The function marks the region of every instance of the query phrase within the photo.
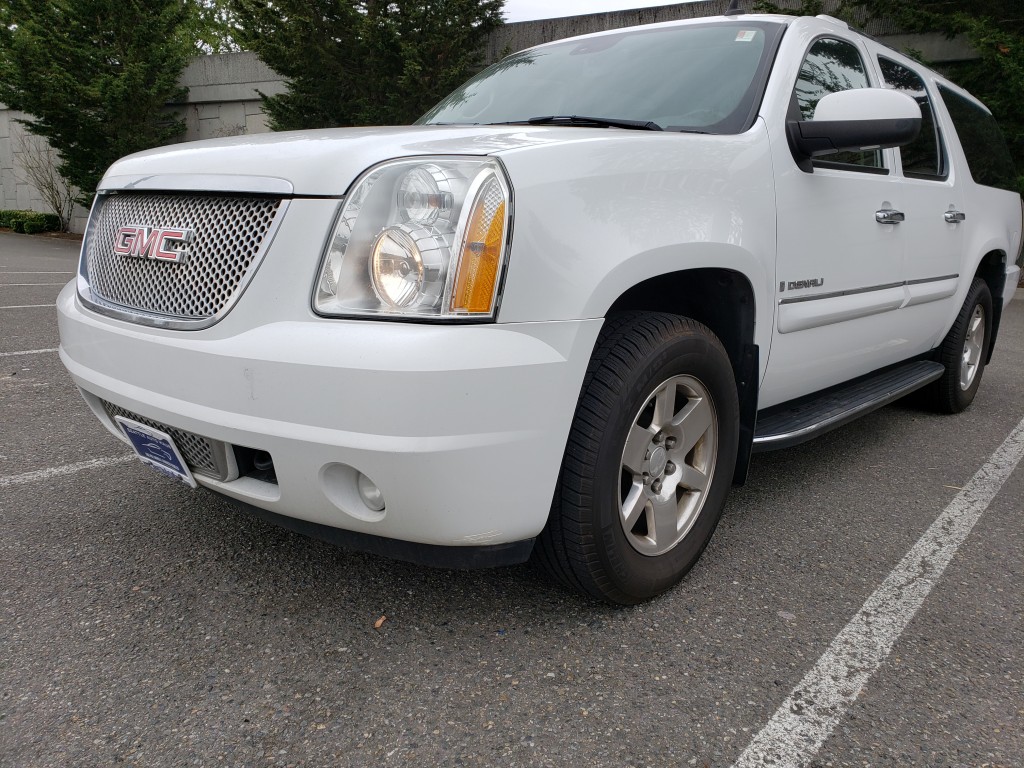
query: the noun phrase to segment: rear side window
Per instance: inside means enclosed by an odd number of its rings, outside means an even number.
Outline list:
[[[801,120],[812,120],[819,101],[827,94],[839,91],[870,87],[868,76],[859,52],[856,46],[846,41],[829,38],[824,38],[815,42],[804,59],[793,95]],[[882,153],[876,150],[864,152],[842,152],[813,159],[814,166],[835,167],[847,170],[876,171],[883,168]]]
[[[922,115],[922,123],[920,133],[915,141],[899,149],[905,176],[923,178],[945,178],[947,174],[945,170],[944,155],[940,136],[924,81],[916,72],[898,63],[883,57],[879,57],[879,64],[886,84],[894,89],[902,91],[913,97],[919,105]]]
[[[1018,191],[1014,164],[1002,134],[991,114],[972,101],[940,85],[939,90],[943,101],[949,112],[963,148],[971,175],[976,183],[1015,192]]]

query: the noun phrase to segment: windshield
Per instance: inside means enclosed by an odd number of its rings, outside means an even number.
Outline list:
[[[666,130],[685,130],[715,133],[736,133],[746,129],[756,113],[770,64],[784,25],[772,22],[735,21],[656,28],[640,28],[583,39],[571,40],[513,54],[496,63],[452,93],[420,119],[418,124],[487,124],[521,122],[544,116],[582,116],[650,122]],[[566,126],[586,123],[561,122]]]

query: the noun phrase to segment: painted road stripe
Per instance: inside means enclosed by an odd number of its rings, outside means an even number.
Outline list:
[[[55,307],[56,306],[55,302],[50,304],[34,305],[20,305],[0,306],[0,310],[5,309],[18,309]]]
[[[984,465],[952,501],[835,639],[825,653],[791,693],[734,764],[733,768],[800,768],[809,766],[824,743],[871,676],[885,660],[896,641],[909,623],[979,519],[1024,456],[1024,423],[1023,419]]]
[[[41,349],[10,352],[0,353],[0,358],[18,356],[30,355],[57,352],[59,348],[47,348],[45,349]]]
[[[0,283],[0,287],[22,287],[45,286],[62,286],[66,285],[66,282],[62,282],[58,283]]]
[[[133,454],[115,457],[96,459],[10,476],[0,477],[0,488],[31,483],[76,473],[85,470],[116,465],[132,461],[135,457]]]
[[[21,274],[28,274],[32,275],[39,274],[47,274],[70,275],[76,274],[72,271],[10,271],[0,268],[0,274],[6,275]]]

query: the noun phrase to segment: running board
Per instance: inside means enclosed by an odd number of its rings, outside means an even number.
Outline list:
[[[884,370],[797,401],[778,410],[772,409],[766,415],[758,417],[753,444],[753,452],[762,452],[791,447],[812,439],[892,402],[940,378],[945,370],[943,364],[927,361],[915,361]]]

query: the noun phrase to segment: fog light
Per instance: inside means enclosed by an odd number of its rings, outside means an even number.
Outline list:
[[[364,522],[373,523],[382,521],[386,517],[385,502],[381,490],[367,477],[351,466],[343,463],[330,463],[323,466],[320,472],[320,484],[325,497],[336,507],[347,515]]]
[[[357,485],[361,499],[365,503],[367,507],[376,512],[384,511],[385,504],[382,492],[368,477],[359,472],[357,479]]]

